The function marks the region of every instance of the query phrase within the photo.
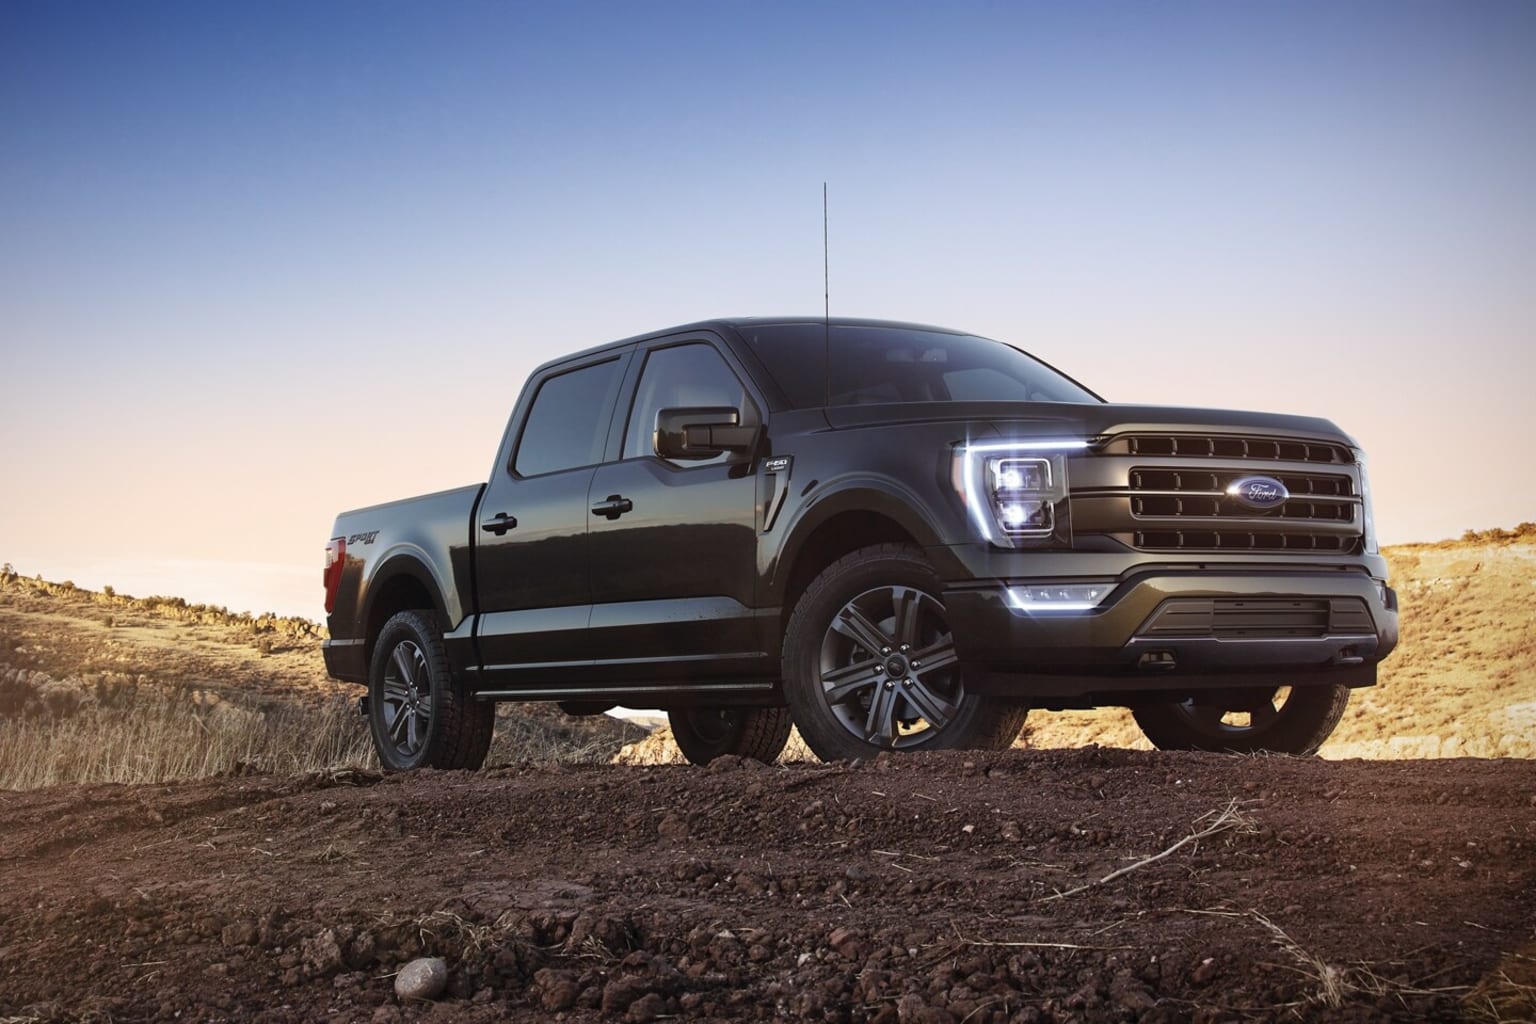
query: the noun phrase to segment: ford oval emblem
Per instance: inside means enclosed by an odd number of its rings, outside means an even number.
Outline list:
[[[1251,476],[1235,480],[1228,487],[1226,493],[1240,504],[1253,510],[1266,511],[1279,506],[1289,499],[1290,495],[1283,483],[1275,478],[1264,476]]]

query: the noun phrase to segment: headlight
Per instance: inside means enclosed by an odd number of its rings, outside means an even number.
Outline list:
[[[957,449],[955,483],[982,538],[996,544],[1009,545],[1016,539],[1051,537],[1057,526],[1057,504],[1067,497],[1066,452],[1086,448],[1087,441],[1057,440],[965,445]]]
[[[1373,507],[1369,485],[1366,454],[1362,451],[1355,448],[1354,455],[1359,471],[1362,505],[1363,527],[1363,545],[1365,553],[1374,555],[1380,552],[1375,528]]]

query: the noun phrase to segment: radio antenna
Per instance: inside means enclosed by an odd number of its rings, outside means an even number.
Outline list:
[[[824,298],[824,340],[826,404],[829,408],[832,404],[830,332],[828,213],[827,184],[824,180],[823,187]]]

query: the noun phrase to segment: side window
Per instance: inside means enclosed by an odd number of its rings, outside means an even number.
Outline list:
[[[548,378],[540,386],[522,430],[514,460],[515,471],[521,476],[532,476],[596,464],[602,461],[611,413],[621,379],[621,360],[613,359]]]
[[[691,343],[655,350],[648,355],[639,384],[625,436],[623,458],[631,458],[655,455],[655,432],[659,410],[669,408],[692,407],[730,407],[741,411],[743,424],[757,423],[757,413],[739,380],[724,359],[709,344]]]

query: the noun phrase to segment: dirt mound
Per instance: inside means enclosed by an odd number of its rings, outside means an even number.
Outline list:
[[[710,768],[552,767],[383,778],[369,773],[228,779],[161,787],[62,787],[6,796],[7,829],[0,833],[0,1019],[349,1021],[750,1020],[996,1022],[1456,1019],[1476,1006],[1529,1015],[1529,949],[1536,920],[1536,762],[1325,762],[1094,750],[885,757],[870,764],[766,766],[729,759]],[[436,1007],[400,1006],[391,975],[418,955],[448,960],[449,990]]]

